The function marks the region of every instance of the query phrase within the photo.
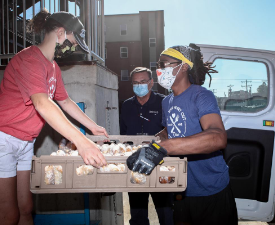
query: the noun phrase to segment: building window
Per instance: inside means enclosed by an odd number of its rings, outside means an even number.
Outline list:
[[[120,25],[120,35],[126,35],[127,33],[127,24],[123,24],[125,25]]]
[[[149,38],[149,47],[155,47],[156,45],[156,38]]]
[[[128,58],[128,47],[120,47],[120,57],[123,58]]]
[[[129,77],[128,70],[121,70],[121,81],[129,81]]]
[[[269,98],[269,85],[268,74],[266,66],[264,63],[251,61],[237,60],[225,59],[219,58],[214,61],[215,68],[219,73],[212,75],[212,80],[210,89],[209,86],[210,79],[207,75],[203,86],[208,89],[212,91],[216,98],[219,107],[221,111],[235,112],[254,113],[260,111],[264,109],[268,106]]]

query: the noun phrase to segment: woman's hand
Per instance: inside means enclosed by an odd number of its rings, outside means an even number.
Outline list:
[[[85,137],[82,141],[81,143],[77,143],[76,145],[79,153],[82,158],[87,165],[91,165],[97,168],[107,165],[107,163],[104,156],[102,154],[99,149],[94,142]]]
[[[94,127],[90,129],[94,136],[95,135],[103,135],[107,137],[108,138],[109,138],[108,134],[105,128],[97,125],[94,126]]]

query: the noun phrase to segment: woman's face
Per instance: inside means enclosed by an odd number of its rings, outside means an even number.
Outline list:
[[[78,44],[75,38],[73,33],[71,31],[71,33],[66,32],[65,30],[64,28],[58,28],[57,33],[58,38],[58,42],[61,46],[65,40],[68,39],[72,44],[74,46],[78,45]],[[65,36],[65,31],[66,33],[66,34]]]
[[[160,64],[164,64],[165,68],[168,67],[172,67],[172,68],[176,67],[173,71],[172,75],[173,73],[174,77],[178,72],[178,71],[181,67],[182,66],[177,66],[182,62],[179,60],[177,60],[165,55],[161,55],[158,62],[158,64],[159,65],[161,61],[162,63]],[[158,66],[158,70],[160,67]]]
[[[173,68],[172,73],[173,76],[176,76],[174,81],[171,87],[173,90],[173,87],[175,87],[179,84],[181,80],[186,79],[189,81],[188,78],[188,72],[187,74],[188,69],[188,65],[185,63],[182,64],[182,61],[181,61],[165,55],[161,55],[157,64],[158,69],[163,69],[163,65],[165,69],[166,68],[170,67]]]
[[[78,45],[78,44],[75,38],[73,33],[69,33],[71,34],[67,34],[67,38],[74,46]]]
[[[75,48],[78,44],[72,32],[68,33],[67,33],[64,28],[59,28],[57,32],[57,36],[58,38],[57,42],[60,44],[55,46],[55,50],[54,54],[55,58],[64,58],[69,56],[75,52]],[[66,36],[65,34],[66,33]]]

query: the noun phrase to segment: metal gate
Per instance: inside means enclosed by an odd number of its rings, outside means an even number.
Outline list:
[[[78,17],[82,22],[86,30],[86,42],[91,52],[86,59],[87,61],[96,60],[104,65],[105,57],[104,20],[104,0],[2,0],[0,7],[1,28],[0,29],[1,34],[0,37],[0,65],[7,65],[9,61],[16,53],[29,46],[39,44],[43,39],[43,32],[39,35],[30,34],[26,32],[26,25],[31,18],[45,7],[50,13],[61,11],[66,11],[71,13]]]

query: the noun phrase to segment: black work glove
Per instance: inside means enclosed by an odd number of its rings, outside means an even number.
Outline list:
[[[159,145],[153,140],[149,145],[146,145],[139,149],[137,151],[127,158],[127,164],[128,168],[134,172],[138,171],[140,173],[144,173],[147,175],[151,174],[152,170],[159,164],[163,164],[163,158],[167,155],[167,151]]]

